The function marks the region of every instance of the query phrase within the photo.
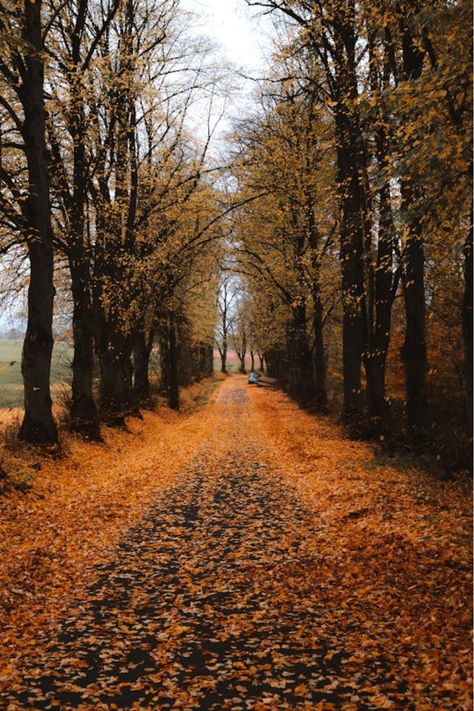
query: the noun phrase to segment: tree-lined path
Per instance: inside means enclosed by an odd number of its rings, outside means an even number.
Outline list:
[[[466,682],[461,667],[469,628],[461,618],[464,560],[445,533],[453,521],[441,520],[445,492],[442,482],[433,482],[428,497],[431,517],[420,507],[418,521],[408,519],[402,506],[412,504],[424,475],[385,469],[370,469],[370,448],[344,439],[336,427],[305,414],[278,392],[251,389],[241,375],[226,379],[204,411],[194,413],[189,419],[206,417],[212,425],[196,443],[194,455],[169,486],[153,491],[133,525],[127,529],[109,561],[95,567],[93,584],[72,602],[54,630],[38,631],[35,653],[15,659],[23,680],[4,689],[2,709],[92,708],[183,709],[407,709],[462,708]],[[381,495],[379,480],[384,477],[403,493],[398,513]],[[347,496],[338,489],[338,477],[362,483]],[[292,437],[285,447],[294,459],[282,458],[281,440]],[[307,438],[307,426],[316,427],[317,437]],[[271,436],[272,423],[278,436]]]
[[[472,3],[467,0],[73,0],[6,0],[0,3],[0,400],[0,569],[0,711],[47,709],[269,709],[461,711],[472,708],[472,396],[473,392]],[[52,353],[68,353],[65,372],[58,375]],[[22,408],[6,410],[11,392],[23,392]]]

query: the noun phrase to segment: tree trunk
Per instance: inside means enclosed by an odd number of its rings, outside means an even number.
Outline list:
[[[357,183],[355,175],[358,169],[343,165],[347,162],[344,156],[339,161],[341,167],[339,183],[343,208],[341,218],[341,250],[343,306],[343,366],[344,396],[343,415],[346,420],[358,419],[362,413],[361,390],[361,363],[366,341],[366,324],[363,255],[363,230],[359,215],[360,205],[355,184],[352,198],[345,195],[349,188],[347,179],[342,177],[346,170],[355,174],[348,179],[350,183]],[[337,154],[344,153],[340,147]]]
[[[178,411],[180,407],[179,369],[179,349],[177,340],[176,323],[176,318],[174,313],[170,312],[168,316],[168,378],[168,404],[171,409]]]
[[[135,400],[139,402],[146,402],[150,397],[149,364],[151,352],[147,345],[144,329],[140,329],[137,333],[134,340],[133,355],[134,376],[133,389],[133,395]]]
[[[259,368],[260,372],[264,373],[264,357],[262,354],[258,353],[259,363],[260,364]]]
[[[87,208],[86,130],[87,126],[82,89],[81,54],[81,44],[88,7],[86,2],[78,6],[78,13],[72,27],[71,44],[71,60],[70,70],[67,74],[70,94],[70,103],[68,113],[68,126],[72,141],[72,175],[71,198],[65,200],[69,218],[70,232],[69,239],[70,245],[68,254],[73,302],[73,330],[74,352],[72,367],[72,376],[71,429],[94,441],[101,441],[99,418],[93,395],[94,349],[90,259],[85,238],[85,215]],[[67,174],[66,167],[63,163],[62,170]],[[57,157],[61,160],[59,147]]]
[[[404,343],[402,349],[402,358],[405,370],[408,420],[412,433],[416,436],[424,430],[427,416],[426,383],[427,360],[425,328],[424,250],[423,245],[422,227],[420,218],[411,218],[409,224],[409,230],[403,255],[404,271],[404,296],[406,323],[406,330]],[[406,184],[402,187],[403,203],[413,205],[413,187]]]
[[[293,309],[293,319],[289,334],[288,347],[289,347],[291,380],[290,389],[290,394],[295,397],[298,401],[306,405],[314,404],[316,399],[315,388],[313,373],[313,365],[308,333],[306,327],[306,309],[304,304],[302,304]]]
[[[227,360],[227,347],[225,344],[222,349],[223,350],[219,349],[220,356],[221,360],[221,372],[226,374],[227,370],[226,364]]]
[[[424,269],[424,254],[421,194],[421,185],[412,167],[412,174],[401,181],[402,209],[406,226],[406,236],[402,259],[404,270],[404,277],[403,281],[406,323],[405,341],[402,350],[402,358],[405,370],[408,422],[413,435],[416,439],[425,430],[427,415],[426,380],[427,366]],[[418,43],[412,33],[405,16],[400,16],[400,25],[402,32],[402,68],[404,79],[414,81],[420,77],[423,68],[424,54],[420,51]]]
[[[343,313],[343,370],[344,392],[343,416],[348,422],[360,420],[362,412],[361,385],[361,366],[367,338],[367,325],[364,274],[365,201],[361,175],[363,139],[354,103],[357,99],[357,81],[355,69],[354,3],[347,8],[343,7],[337,23],[335,64],[338,95],[335,110],[335,122],[337,149],[337,175],[338,199],[341,213],[340,222]]]
[[[323,309],[320,296],[319,287],[316,292],[313,288],[313,315],[314,341],[314,374],[315,396],[315,403],[318,408],[324,408],[327,403],[326,372],[326,362],[323,327]]]
[[[181,313],[179,319],[172,315],[171,317],[174,321],[177,341],[177,348],[179,353],[178,374],[178,380],[180,387],[186,387],[199,377],[198,372],[198,363],[196,349],[191,340],[189,325],[184,317]]]
[[[214,350],[212,345],[206,345],[205,348],[206,355],[205,356],[206,363],[205,370],[205,375],[209,377],[214,375]]]
[[[278,380],[280,384],[284,384],[284,376],[286,369],[287,371],[285,358],[283,353],[280,349],[272,348],[265,352],[264,357],[267,368],[267,375]]]
[[[124,426],[125,418],[130,402],[130,391],[131,377],[130,354],[125,337],[113,330],[111,324],[107,324],[109,332],[104,346],[99,353],[100,373],[101,415],[108,424],[114,426]]]
[[[393,279],[393,261],[394,231],[391,207],[391,199],[389,185],[384,185],[380,192],[380,215],[377,258],[374,280],[374,322],[369,333],[367,349],[364,360],[366,373],[368,414],[371,426],[376,433],[384,431],[387,422],[389,413],[385,393],[385,381],[386,361],[390,340],[392,306],[398,281]]]
[[[462,327],[464,346],[464,362],[465,384],[468,405],[469,421],[469,426],[472,434],[473,414],[473,221],[473,213],[471,208],[471,224],[464,248],[464,274],[465,284],[462,309]]]
[[[313,362],[315,397],[315,406],[319,409],[323,409],[327,403],[326,368],[326,360],[323,327],[324,329],[323,308],[321,297],[320,275],[321,271],[320,259],[318,256],[318,248],[320,240],[313,209],[311,204],[308,205],[309,225],[309,243],[311,250],[311,259],[312,273],[311,294],[313,310],[314,351],[313,358]]]
[[[236,349],[237,355],[240,361],[240,365],[239,372],[245,375],[246,371],[246,362],[245,364],[246,359],[247,347],[246,333],[244,330],[241,335],[240,346]]]
[[[383,431],[387,422],[388,412],[387,403],[385,399],[385,358],[378,355],[367,356],[365,360],[365,367],[367,386],[367,405],[371,431],[375,434]]]
[[[389,412],[388,405],[385,395],[385,380],[386,362],[390,340],[392,308],[398,285],[398,272],[394,276],[393,263],[395,240],[395,230],[393,220],[390,184],[385,176],[388,172],[388,161],[390,149],[386,126],[387,118],[382,104],[378,110],[375,126],[375,153],[379,174],[384,181],[378,192],[379,200],[379,211],[377,254],[375,265],[373,264],[372,245],[368,251],[369,290],[368,343],[364,358],[367,386],[367,401],[370,426],[374,434],[379,434],[387,429]],[[384,54],[382,80],[380,76],[380,60],[375,47],[375,34],[369,36],[369,59],[371,88],[375,95],[389,84],[390,71],[390,39],[387,33]]]
[[[86,437],[95,441],[101,441],[99,418],[93,395],[93,355],[94,349],[91,295],[89,290],[90,278],[90,270],[88,261],[84,254],[82,248],[78,253],[72,248],[70,259],[70,267],[73,302],[73,333],[74,353],[72,365],[72,381],[71,428]]]
[[[57,428],[52,415],[52,404],[50,390],[50,376],[53,341],[52,327],[54,292],[53,278],[54,272],[53,245],[47,152],[45,134],[44,82],[43,49],[41,21],[41,0],[34,2],[25,2],[23,37],[26,43],[24,80],[19,92],[24,112],[23,134],[27,161],[29,186],[27,204],[29,219],[28,249],[30,264],[30,280],[28,292],[28,318],[22,356],[22,370],[24,385],[25,414],[19,433],[20,438],[32,443],[56,444],[58,440]]]
[[[251,361],[251,371],[252,373],[255,369],[255,354],[253,350],[250,351]]]

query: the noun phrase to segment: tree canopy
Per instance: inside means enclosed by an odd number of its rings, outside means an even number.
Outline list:
[[[1,207],[0,233],[5,295],[28,286],[28,315],[22,366],[25,389],[25,414],[20,435],[29,442],[57,441],[49,381],[54,315],[67,304],[74,349],[69,425],[89,437],[100,439],[100,420],[117,425],[150,399],[149,361],[154,348],[160,352],[160,387],[172,407],[179,407],[179,385],[213,371],[213,346],[219,347],[223,372],[229,347],[239,351],[243,371],[247,349],[291,395],[306,407],[323,411],[340,406],[343,419],[356,433],[385,438],[393,434],[394,413],[401,414],[405,438],[424,446],[441,423],[445,395],[449,392],[461,414],[453,426],[462,440],[472,417],[472,208],[470,7],[467,2],[378,1],[309,3],[301,0],[249,0],[248,6],[274,19],[274,51],[266,76],[255,82],[254,107],[242,112],[224,137],[219,124],[229,87],[227,70],[215,65],[209,44],[193,31],[193,17],[175,0],[155,4],[144,0],[81,0],[65,4],[45,0],[2,3],[0,19]]]

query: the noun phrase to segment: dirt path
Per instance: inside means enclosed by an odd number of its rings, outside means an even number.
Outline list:
[[[130,530],[118,548],[114,560],[97,568],[97,580],[85,596],[74,603],[38,658],[26,660],[23,686],[4,695],[4,709],[94,708],[105,709],[283,709],[467,708],[461,704],[448,704],[453,694],[447,690],[445,698],[426,687],[426,705],[412,701],[413,679],[404,676],[391,649],[375,649],[366,660],[354,657],[352,640],[364,626],[363,617],[332,608],[327,599],[338,580],[321,564],[315,544],[322,531],[320,516],[303,504],[295,489],[285,481],[274,450],[268,449],[242,378],[235,377],[225,382],[214,405],[217,423],[191,461],[166,491],[152,499],[143,518]]]

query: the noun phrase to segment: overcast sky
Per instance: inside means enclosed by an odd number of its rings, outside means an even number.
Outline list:
[[[215,48],[214,56],[217,61],[230,68],[230,72],[221,87],[226,97],[224,114],[220,115],[220,104],[215,103],[215,117],[220,116],[219,126],[214,138],[213,145],[218,150],[225,145],[225,137],[231,128],[235,118],[240,118],[252,105],[255,84],[249,77],[260,78],[268,73],[267,65],[271,55],[272,47],[271,39],[272,27],[269,19],[263,16],[258,8],[249,8],[245,0],[181,0],[181,7],[193,13],[193,33],[206,37],[212,42]],[[191,119],[193,129],[204,136],[207,126],[207,109],[204,103],[196,106]]]
[[[194,12],[199,19],[199,30],[210,38],[220,46],[225,57],[230,61],[248,71],[259,69],[264,62],[265,56],[269,52],[268,25],[264,18],[259,17],[256,8],[249,8],[244,0],[182,0],[184,7],[188,8]]]

